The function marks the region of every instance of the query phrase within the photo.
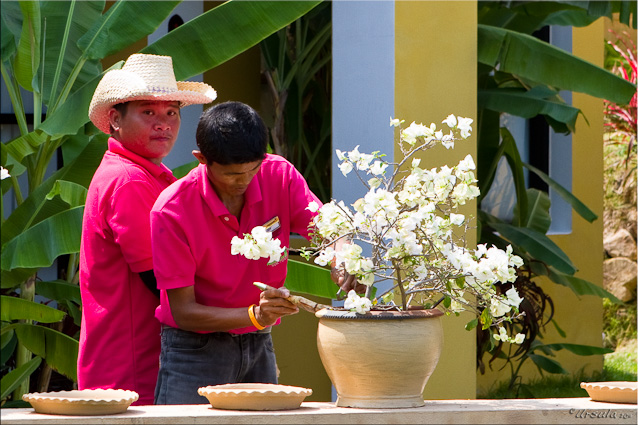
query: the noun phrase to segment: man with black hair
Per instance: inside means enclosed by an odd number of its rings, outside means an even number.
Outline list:
[[[242,237],[257,226],[263,226],[287,248],[292,231],[308,238],[308,227],[316,213],[307,208],[311,202],[322,204],[310,190],[303,176],[285,158],[267,153],[267,130],[261,118],[250,106],[239,102],[226,102],[211,107],[201,115],[196,136],[199,151],[192,152],[201,164],[185,177],[167,189],[160,195],[151,212],[151,231],[155,272],[162,299],[155,315],[163,325],[160,370],[155,396],[155,404],[185,404],[208,403],[197,391],[199,387],[229,383],[277,383],[276,362],[270,332],[271,326],[279,324],[282,316],[298,313],[298,308],[286,299],[290,292],[284,286],[288,262],[284,259],[275,265],[268,265],[268,259],[252,260],[231,253],[231,241],[234,236]],[[275,288],[262,292],[252,284],[257,280]]]

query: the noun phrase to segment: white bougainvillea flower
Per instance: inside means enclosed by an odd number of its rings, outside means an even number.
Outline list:
[[[497,334],[493,334],[493,338],[498,341],[500,341],[507,342],[509,339],[506,329],[503,327],[499,327],[499,333]]]
[[[496,318],[501,317],[508,313],[511,309],[511,306],[507,304],[500,299],[495,297],[490,300],[490,312],[492,316]]]
[[[344,302],[344,308],[345,308],[351,311],[354,311],[360,314],[364,314],[369,311],[372,307],[372,303],[368,298],[359,296],[354,290],[350,290],[346,299]]]
[[[462,214],[451,213],[450,216],[450,223],[452,223],[454,225],[459,226],[463,224],[465,219],[465,216]]]
[[[319,205],[316,201],[311,201],[306,209],[314,213],[318,211],[320,206]]]
[[[519,345],[523,343],[525,339],[525,335],[521,333],[517,333],[514,339],[514,343],[519,344]]]
[[[523,299],[519,295],[515,288],[514,289],[513,287],[508,290],[505,293],[506,296],[510,305],[514,307],[518,308]]]
[[[447,149],[455,148],[454,147],[454,137],[451,131],[448,135],[444,135],[441,139],[442,145]]]
[[[464,159],[460,161],[457,167],[458,171],[463,171],[474,170],[476,167],[472,157],[469,153]]]
[[[343,162],[338,166],[344,176],[346,176],[353,170],[353,166],[352,163],[348,162]]]
[[[470,136],[471,129],[472,131],[471,125],[473,121],[471,118],[468,118],[458,117],[458,122],[457,127],[460,131],[461,132],[461,136],[464,140]]]
[[[429,137],[432,135],[432,131],[426,126],[412,122],[408,128],[402,130],[401,135],[401,140],[407,143],[412,146],[416,144],[418,137]]]
[[[390,118],[390,126],[394,127],[398,127],[404,121],[399,119],[393,119],[391,116]]]
[[[368,180],[368,184],[370,188],[374,189],[378,188],[382,184],[382,180],[376,177],[374,177]]]
[[[358,170],[367,171],[370,166],[370,164],[374,158],[374,155],[370,154],[366,154],[361,153],[357,162],[356,160],[356,165]]]
[[[5,180],[3,179],[7,178],[11,177],[8,170],[3,167],[0,167],[1,169],[1,180]]]
[[[360,145],[357,145],[354,149],[347,154],[349,160],[355,163],[360,160],[361,156],[361,154],[358,149]]]
[[[378,160],[374,162],[370,168],[370,173],[374,175],[380,175],[384,174],[386,169],[388,166],[388,164],[384,162]]]
[[[346,156],[345,153],[338,149],[335,150],[337,156],[340,161],[342,161],[346,160]]]
[[[448,125],[448,127],[453,128],[457,126],[457,120],[455,116],[456,115],[450,114],[446,119],[441,122]]]
[[[242,255],[248,259],[255,260],[262,258],[269,258],[268,264],[275,264],[281,260],[282,256],[286,250],[286,247],[281,247],[281,241],[277,239],[273,239],[271,233],[266,230],[263,226],[257,226],[252,229],[250,234],[245,234],[243,239],[235,235],[231,240],[231,255]]]
[[[327,247],[327,248],[321,251],[319,255],[315,258],[314,262],[319,265],[321,266],[325,266],[332,262],[332,261],[335,257],[335,250],[331,247]]]

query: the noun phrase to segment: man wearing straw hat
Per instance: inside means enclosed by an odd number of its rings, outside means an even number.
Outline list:
[[[159,365],[160,341],[160,325],[153,316],[159,301],[153,269],[150,236],[149,212],[160,192],[176,180],[171,171],[161,162],[170,152],[177,138],[180,125],[180,108],[187,105],[210,103],[216,98],[215,90],[203,82],[176,82],[171,57],[135,53],[127,59],[122,69],[108,71],[96,88],[89,109],[89,117],[98,129],[110,135],[108,148],[93,178],[88,191],[84,215],[80,256],[80,285],[83,307],[78,362],[78,389],[110,388],[133,390],[139,394],[138,404],[152,404]]]

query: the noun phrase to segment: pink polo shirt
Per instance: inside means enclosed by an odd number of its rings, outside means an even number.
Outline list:
[[[128,150],[117,140],[110,138],[107,151],[90,184],[85,207],[80,256],[80,285],[82,300],[82,322],[79,345],[78,368],[78,389],[105,388],[126,389],[138,392],[140,397],[136,404],[152,404],[159,365],[160,341],[160,323],[153,317],[159,301],[145,285],[137,273],[152,269],[152,256],[150,234],[149,212],[160,192],[176,180],[171,171],[163,164],[159,166]]]
[[[280,227],[273,232],[273,237],[280,240],[282,246],[289,246],[290,233],[295,231],[308,239],[308,226],[314,214],[306,209],[311,200],[322,204],[310,190],[301,174],[284,158],[274,155],[268,155],[245,192],[245,201],[239,221],[228,211],[215,192],[206,175],[206,166],[200,165],[161,194],[151,212],[151,228],[154,268],[162,300],[156,311],[156,316],[161,323],[174,327],[178,327],[173,319],[165,290],[190,286],[194,285],[197,302],[204,305],[230,308],[246,307],[259,301],[260,290],[253,285],[255,280],[280,288],[284,283],[287,270],[287,260],[273,266],[267,266],[267,259],[250,260],[240,255],[231,255],[231,239],[235,236],[242,237],[256,226],[263,225],[275,217],[279,217]],[[238,334],[255,331],[254,326],[229,331]]]

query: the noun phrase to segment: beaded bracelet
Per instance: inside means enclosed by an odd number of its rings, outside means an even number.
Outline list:
[[[259,330],[261,330],[265,328],[264,326],[260,325],[256,318],[254,314],[254,310],[255,304],[253,304],[248,307],[248,311],[249,317],[253,325]]]

